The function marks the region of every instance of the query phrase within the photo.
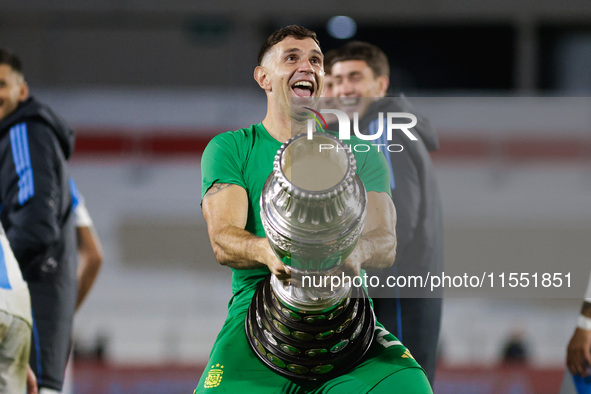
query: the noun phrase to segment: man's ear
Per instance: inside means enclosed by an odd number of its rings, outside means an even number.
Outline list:
[[[380,97],[385,97],[389,87],[389,77],[385,76],[386,75],[381,75],[376,78],[378,85],[379,98]]]
[[[271,91],[271,86],[270,79],[264,66],[257,66],[254,71],[254,78],[262,89],[266,90]]]
[[[29,96],[29,88],[27,83],[23,80],[21,84],[20,85],[20,89],[18,98],[19,102],[22,102],[26,100]]]

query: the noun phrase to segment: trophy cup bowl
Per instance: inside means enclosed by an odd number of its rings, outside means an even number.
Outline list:
[[[292,277],[288,284],[271,275],[261,282],[250,305],[245,325],[249,344],[259,359],[277,373],[293,379],[310,380],[328,379],[341,374],[358,363],[371,345],[375,323],[372,308],[364,290],[345,280],[344,262],[354,248],[362,232],[365,218],[367,197],[364,186],[357,174],[355,158],[348,146],[328,133],[315,132],[310,139],[306,133],[295,136],[282,145],[274,159],[273,171],[266,181],[261,194],[261,218],[269,242],[276,255],[291,269]],[[333,275],[341,279],[338,286],[333,286]]]

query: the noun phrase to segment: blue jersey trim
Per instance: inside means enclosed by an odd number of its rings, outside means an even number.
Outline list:
[[[11,290],[12,288],[9,280],[8,275],[5,257],[3,248],[1,242],[0,245],[0,288]]]
[[[396,313],[397,331],[396,336],[401,342],[403,341],[402,324],[402,316],[400,294],[400,290],[398,286],[397,286],[393,289],[395,289],[396,305]],[[398,277],[397,271],[397,267],[393,267],[394,276]]]
[[[42,385],[42,373],[41,352],[40,340],[38,331],[35,319],[33,318],[33,345],[35,348],[35,357],[36,355],[35,363],[37,371],[36,376],[38,385]]]
[[[10,130],[11,148],[16,172],[19,178],[18,185],[18,200],[20,205],[24,205],[28,200],[34,196],[34,184],[33,171],[31,163],[28,138],[27,129],[25,122],[14,126]]]
[[[80,203],[80,194],[76,184],[72,177],[69,180],[70,191],[72,198],[72,209],[75,210],[78,206]]]

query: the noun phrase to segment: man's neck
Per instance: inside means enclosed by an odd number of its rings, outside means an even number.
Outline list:
[[[306,132],[306,122],[296,122],[289,116],[273,114],[271,111],[268,111],[266,116],[262,122],[264,127],[271,136],[283,144],[293,136]]]

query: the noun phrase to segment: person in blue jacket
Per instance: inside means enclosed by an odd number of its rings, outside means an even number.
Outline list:
[[[390,66],[385,53],[375,45],[366,42],[352,41],[328,53],[329,63],[325,67],[332,83],[332,102],[353,120],[354,112],[358,113],[358,130],[365,135],[378,135],[382,129],[380,137],[368,143],[379,144],[389,166],[391,195],[397,211],[396,233],[398,238],[396,258],[392,267],[378,271],[367,271],[372,275],[379,277],[383,286],[369,287],[369,294],[373,300],[376,317],[386,328],[404,343],[418,362],[425,370],[430,382],[434,382],[442,302],[441,293],[432,293],[417,287],[398,288],[385,285],[389,277],[400,277],[440,275],[443,268],[443,232],[441,198],[434,168],[429,153],[438,149],[438,138],[429,120],[416,112],[405,96],[388,97]],[[416,116],[417,124],[408,130],[416,140],[412,140],[400,130],[394,130],[388,140],[388,113],[409,113]],[[409,121],[396,119],[396,123],[406,123]],[[328,125],[330,130],[337,125]]]
[[[31,349],[30,365],[37,378],[40,393],[59,393],[62,388],[64,371],[69,351],[73,317],[77,299],[77,282],[76,278],[77,258],[75,225],[67,164],[74,147],[74,132],[65,122],[47,106],[29,95],[29,89],[24,77],[20,59],[8,50],[0,48],[0,219],[30,292],[33,315],[33,339]]]

